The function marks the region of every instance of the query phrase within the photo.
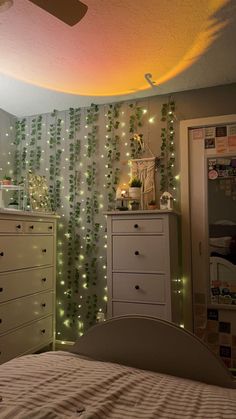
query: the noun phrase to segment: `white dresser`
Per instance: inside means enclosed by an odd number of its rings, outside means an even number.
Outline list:
[[[23,354],[32,353],[54,342],[55,301],[56,225],[57,216],[15,211],[1,210],[0,215],[0,364],[10,359]]]
[[[181,304],[181,294],[179,276],[178,243],[177,214],[173,212],[157,211],[148,211],[107,212],[107,233],[108,237],[107,256],[108,311],[108,317],[130,314],[150,315],[181,324],[182,315]]]

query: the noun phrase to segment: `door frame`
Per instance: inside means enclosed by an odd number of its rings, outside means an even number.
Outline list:
[[[192,277],[191,244],[191,231],[190,214],[191,210],[190,205],[189,174],[189,129],[225,124],[236,123],[236,114],[232,114],[228,115],[225,115],[193,119],[180,121],[180,168],[180,198],[182,247],[182,273],[184,302],[183,305],[183,317],[184,327],[193,332],[193,312]]]

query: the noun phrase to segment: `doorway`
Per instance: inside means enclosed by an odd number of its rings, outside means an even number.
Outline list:
[[[183,258],[183,279],[185,286],[185,304],[184,308],[185,326],[207,342],[213,351],[222,357],[226,365],[234,368],[236,364],[236,264],[232,264],[235,250],[236,216],[236,115],[206,118],[180,122],[181,178],[181,203]]]

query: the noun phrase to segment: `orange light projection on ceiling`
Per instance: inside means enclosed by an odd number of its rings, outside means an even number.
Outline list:
[[[164,0],[83,0],[88,6],[88,12],[78,24],[72,27],[66,25],[27,0],[15,0],[12,7],[0,15],[0,72],[38,86],[58,91],[82,95],[103,96],[126,94],[150,88],[143,75],[151,73],[154,81],[159,85],[183,72],[204,54],[226,23],[218,18],[219,10],[227,4],[227,0]]]

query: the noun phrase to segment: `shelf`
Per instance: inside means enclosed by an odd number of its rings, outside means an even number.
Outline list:
[[[140,198],[135,198],[127,197],[124,197],[120,198],[116,198],[116,201],[139,201],[142,199]]]
[[[24,190],[24,186],[16,185],[0,185],[0,190],[12,190],[10,191],[14,190],[17,191]]]

